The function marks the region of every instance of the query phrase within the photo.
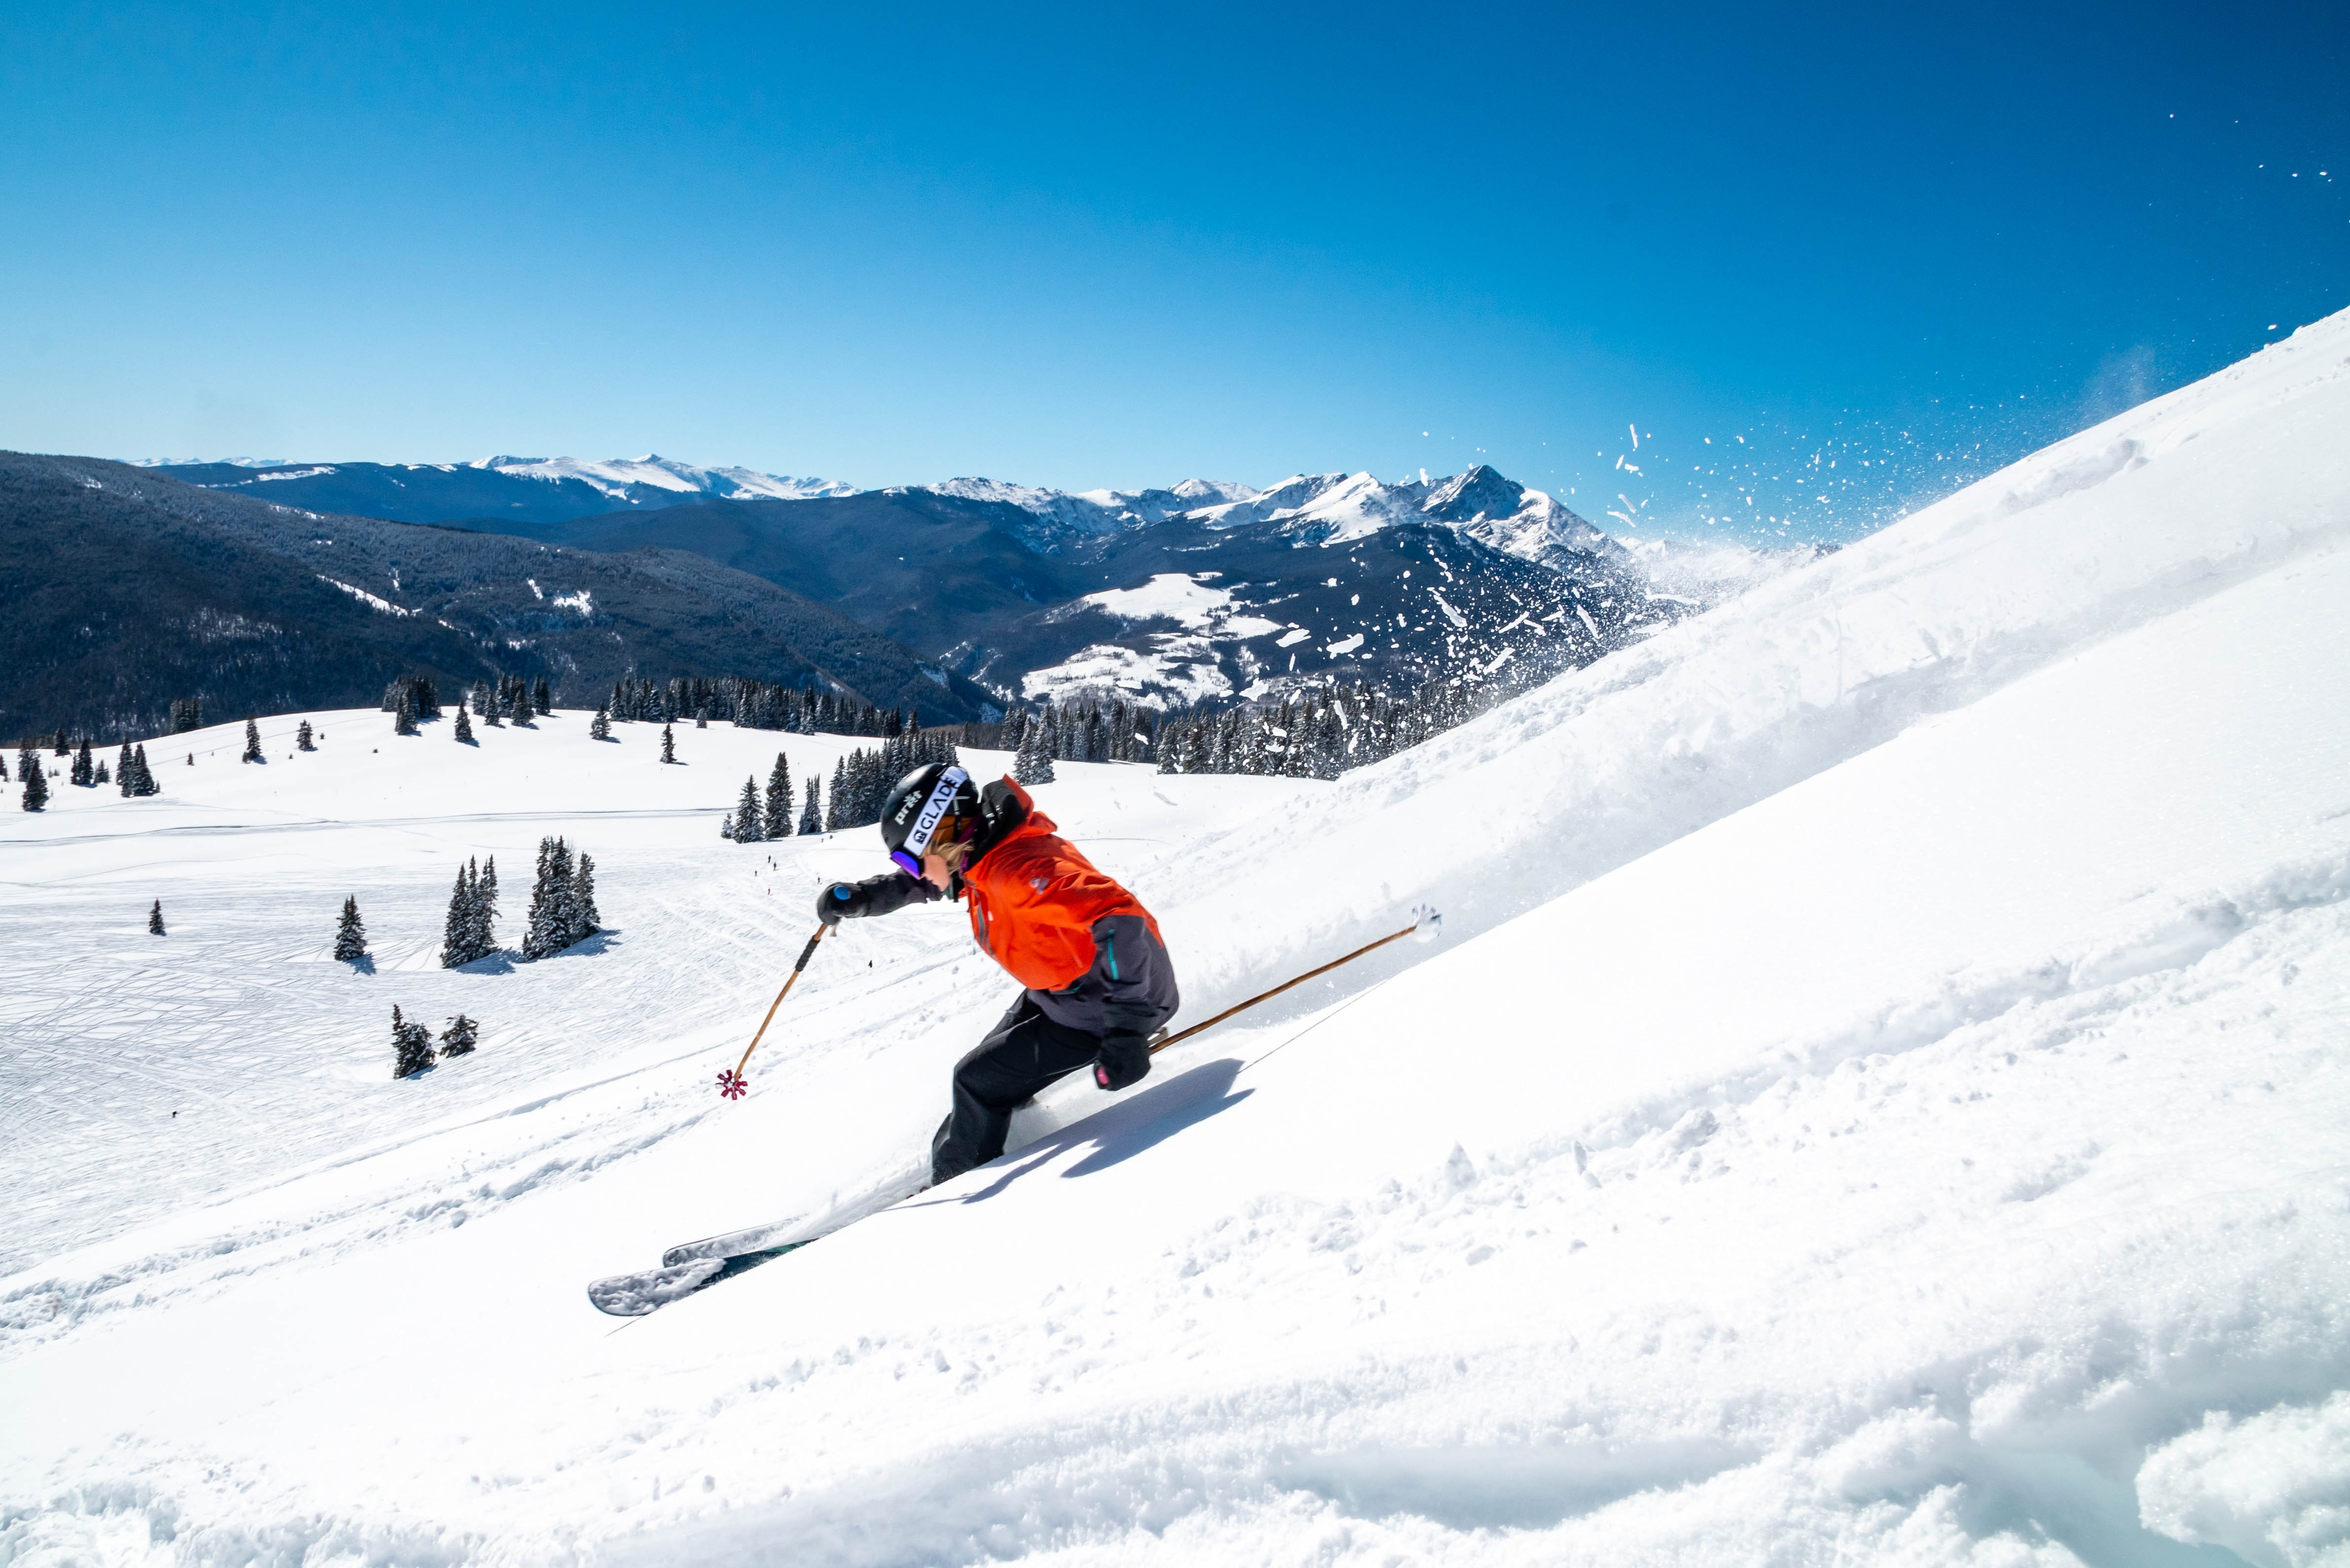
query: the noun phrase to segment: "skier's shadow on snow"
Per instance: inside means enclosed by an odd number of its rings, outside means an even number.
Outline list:
[[[1245,1064],[1235,1058],[1201,1064],[1022,1148],[988,1185],[974,1192],[936,1201],[970,1204],[992,1198],[1005,1190],[1014,1179],[1071,1150],[1091,1144],[1093,1150],[1060,1174],[1066,1179],[1090,1175],[1125,1162],[1181,1131],[1235,1106],[1254,1091],[1232,1092],[1232,1085]]]

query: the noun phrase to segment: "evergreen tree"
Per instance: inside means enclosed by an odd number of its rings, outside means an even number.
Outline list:
[[[805,801],[798,826],[800,835],[811,835],[822,832],[818,781],[813,775],[806,781]]]
[[[600,913],[596,905],[592,857],[583,850],[579,855],[573,885],[572,909],[572,941],[580,940],[600,930]]]
[[[747,777],[734,813],[734,837],[738,843],[754,843],[764,839],[761,808],[755,777]]]
[[[66,728],[62,723],[53,738],[54,755],[68,756],[72,753]]]
[[[564,838],[542,839],[537,884],[535,888],[523,950],[524,958],[534,961],[560,950],[588,931],[592,904],[583,904],[570,851]]]
[[[69,782],[76,786],[87,787],[94,784],[94,767],[88,741],[86,736],[81,742],[69,769]]]
[[[478,1024],[462,1012],[449,1020],[449,1027],[440,1035],[440,1055],[443,1059],[472,1053],[476,1047]]]
[[[404,685],[400,690],[394,711],[395,718],[395,734],[404,736],[412,736],[419,733],[413,710],[411,705],[408,691]]]
[[[476,680],[470,692],[472,710],[473,713],[487,720],[494,718],[494,708],[491,701],[487,681]]]
[[[166,934],[166,929],[160,905],[160,898],[152,903],[147,929],[152,934],[161,935]]]
[[[666,722],[662,731],[660,761],[664,763],[675,763],[676,760],[673,726]]]
[[[403,1019],[400,1009],[395,1003],[392,1029],[395,1054],[394,1080],[400,1079],[419,1072],[431,1065],[432,1061],[432,1033],[427,1026]]]
[[[533,700],[534,707],[539,714],[547,715],[552,713],[551,688],[547,678],[543,675],[536,680]]]
[[[458,870],[444,924],[444,942],[441,956],[442,966],[446,969],[458,968],[479,956],[473,950],[475,889],[471,868],[462,865]]]
[[[851,803],[848,798],[847,758],[837,761],[828,791],[828,809],[825,823],[826,831],[837,831],[848,826],[847,810]]]
[[[93,785],[102,785],[110,782],[110,775],[108,763],[101,762],[96,764],[92,781]]]
[[[486,957],[498,951],[494,930],[498,891],[494,857],[491,856],[484,862],[478,877],[474,879],[473,924],[471,933],[471,944],[476,957]]]
[[[170,717],[172,733],[191,732],[203,727],[202,704],[200,698],[174,699],[171,703]]]
[[[456,707],[453,737],[460,743],[476,743],[466,708],[461,704]]]
[[[241,761],[248,763],[264,762],[261,741],[255,718],[248,715],[245,729],[245,742]]]
[[[1049,717],[1028,726],[1014,764],[1014,778],[1024,785],[1055,782],[1051,748],[1053,733]]]
[[[307,753],[315,750],[313,727],[307,718],[298,724],[296,738],[297,750]]]
[[[348,896],[338,924],[333,953],[335,960],[348,961],[359,960],[367,957],[367,943],[364,927],[354,896]]]
[[[9,772],[4,756],[0,756],[0,783],[8,782],[10,777]],[[20,754],[20,767],[22,764],[22,759]]]
[[[605,741],[610,739],[608,707],[600,703],[598,709],[591,721],[589,732],[592,739]]]
[[[49,794],[45,765],[36,753],[26,760],[21,759],[20,771],[23,780],[22,809],[26,812],[39,812],[45,809]]]
[[[130,792],[132,795],[151,795],[159,793],[160,786],[149,767],[142,743],[133,749],[132,764],[137,780]]]
[[[790,836],[792,829],[792,813],[795,801],[785,754],[779,750],[765,789],[762,826],[764,836],[768,839],[779,839]]]

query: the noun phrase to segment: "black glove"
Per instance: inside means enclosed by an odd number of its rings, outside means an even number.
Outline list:
[[[837,926],[843,918],[859,918],[867,913],[867,889],[860,886],[837,882],[819,891],[816,911],[821,922],[827,927]]]
[[[1112,1033],[1106,1035],[1095,1063],[1094,1076],[1098,1086],[1107,1091],[1121,1090],[1142,1080],[1150,1070],[1150,1054],[1147,1035],[1128,1033]]]

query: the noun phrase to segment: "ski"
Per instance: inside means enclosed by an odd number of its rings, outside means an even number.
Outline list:
[[[596,1280],[587,1287],[590,1303],[611,1315],[640,1316],[817,1241],[924,1190],[928,1181],[917,1174],[836,1205],[817,1218],[783,1221],[721,1234],[671,1247],[663,1253],[661,1267]]]

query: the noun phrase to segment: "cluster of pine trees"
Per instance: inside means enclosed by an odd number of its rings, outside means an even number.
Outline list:
[[[447,916],[441,961],[442,968],[457,968],[497,952],[494,926],[497,909],[497,879],[494,855],[483,865],[471,860],[459,869]]]
[[[122,744],[114,767],[114,776],[120,794],[127,797],[154,795],[161,788],[149,766],[142,743],[135,746],[126,740]],[[102,767],[98,782],[104,782]]]
[[[49,794],[46,764],[34,742],[20,742],[16,769],[23,786],[20,808],[26,812],[40,812],[46,808]]]
[[[600,929],[600,918],[595,900],[592,857],[582,851],[575,859],[564,838],[544,837],[539,847],[536,877],[521,950],[525,960],[537,960],[558,952]]]
[[[624,678],[617,681],[603,710],[613,721],[670,722],[687,718],[703,725],[713,720],[732,722],[739,727],[796,732],[889,737],[916,723],[911,714],[897,709],[880,709],[852,695],[771,684],[746,678],[680,677],[660,683],[647,678]]]
[[[395,1059],[392,1076],[396,1081],[420,1072],[432,1064],[436,1055],[432,1033],[427,1025],[403,1017],[400,1007],[393,1005],[392,1031]],[[444,1059],[468,1054],[475,1049],[478,1037],[478,1023],[461,1012],[448,1021],[449,1026],[440,1034],[438,1056]]]
[[[174,733],[191,732],[203,727],[202,699],[191,697],[172,700],[170,708],[171,732]]]
[[[721,836],[748,844],[787,837],[794,832],[794,799],[787,758],[779,750],[763,797],[754,777],[747,778],[735,810],[722,821]],[[806,801],[799,816],[797,831],[804,834],[821,831],[817,781],[812,778],[806,781]]]
[[[442,716],[442,708],[437,693],[437,684],[432,677],[421,675],[405,675],[394,678],[386,688],[381,705],[384,711],[397,711],[404,699],[411,717],[417,719],[436,719]]]
[[[879,823],[887,792],[910,771],[934,763],[953,764],[960,762],[958,750],[944,730],[913,731],[910,715],[907,732],[892,737],[878,751],[860,748],[837,762],[828,788],[825,829],[831,831]]]
[[[504,720],[527,726],[535,716],[552,713],[552,694],[548,680],[542,675],[535,683],[521,675],[501,676],[494,686],[486,681],[477,681],[471,691],[472,712],[494,728],[500,726]]]
[[[1035,754],[1043,761],[1113,762],[1149,762],[1156,760],[1156,736],[1163,720],[1155,710],[1118,698],[1107,701],[1083,700],[1059,704],[1047,701],[1038,711],[1013,710],[997,725],[964,725],[962,743]]]
[[[1170,774],[1230,774],[1334,779],[1348,769],[1376,763],[1471,718],[1493,700],[1495,691],[1447,680],[1430,683],[1410,698],[1396,699],[1350,682],[1307,690],[1260,708],[1172,717],[1159,729],[1159,772]]]

